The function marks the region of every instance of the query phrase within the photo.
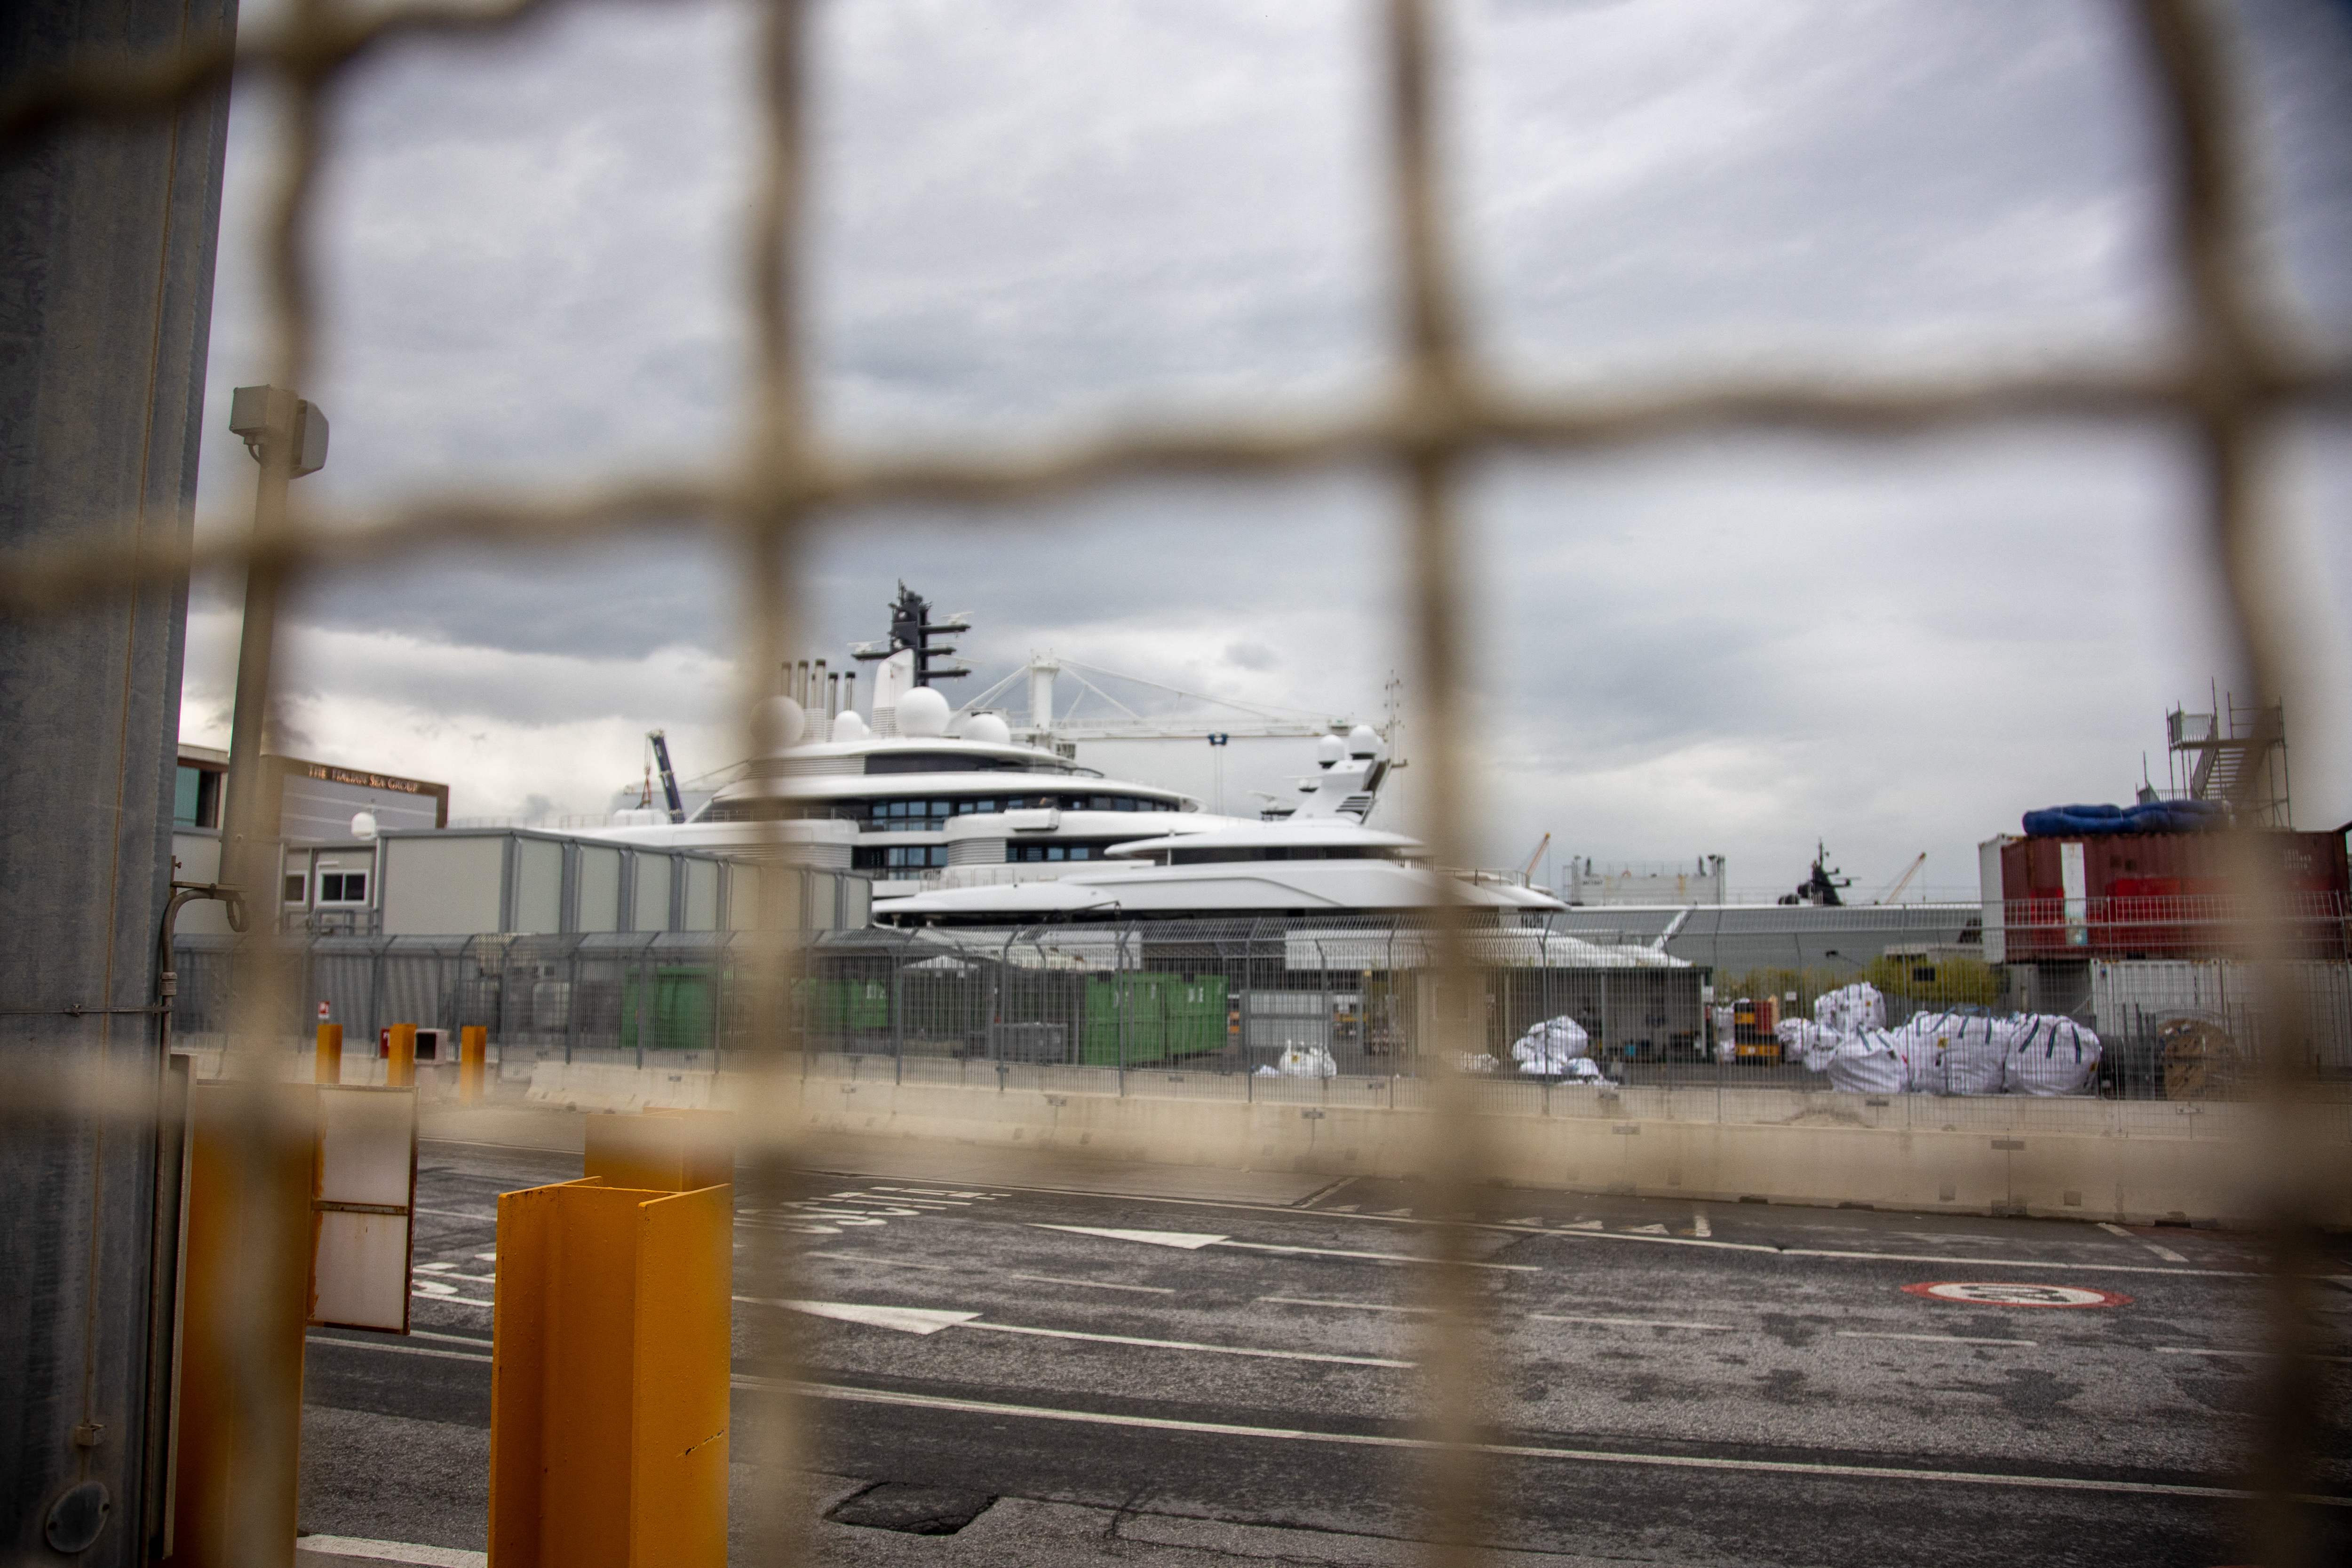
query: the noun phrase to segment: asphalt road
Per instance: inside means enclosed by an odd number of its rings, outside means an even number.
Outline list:
[[[2235,1489],[2253,1429],[2260,1258],[2247,1239],[2206,1231],[1497,1192],[1479,1234],[1494,1374],[1480,1396],[1493,1432],[1485,1540],[1585,1560],[1780,1564],[1955,1561],[2214,1564],[2247,1561]],[[1163,1199],[862,1176],[809,1175],[783,1194],[739,1194],[739,1234],[767,1226],[795,1250],[792,1278],[766,1278],[738,1250],[738,1431],[755,1431],[764,1337],[790,1326],[818,1393],[814,1462],[827,1476],[929,1485],[1104,1510],[1113,1520],[1193,1521],[1377,1544],[1421,1534],[1412,1449],[1427,1316],[1416,1309],[1431,1223],[1405,1185],[1349,1180],[1293,1203]],[[482,1547],[496,1193],[577,1175],[578,1157],[428,1144],[419,1184],[418,1295],[410,1339],[318,1331],[308,1361],[303,1524],[320,1533]],[[2339,1246],[2319,1299],[2326,1348],[2322,1493],[2352,1499],[2352,1250]],[[2352,1561],[2352,1506],[2316,1509],[2339,1561]],[[738,1494],[778,1483],[739,1439]]]

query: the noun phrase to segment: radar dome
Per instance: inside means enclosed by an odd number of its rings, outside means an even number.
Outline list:
[[[831,727],[831,739],[835,742],[862,741],[869,737],[870,731],[864,719],[854,710],[845,710],[833,720]]]
[[[350,828],[352,837],[362,842],[374,839],[378,833],[378,819],[373,812],[362,811],[355,814],[351,820]]]
[[[992,713],[982,713],[969,719],[962,727],[962,738],[968,741],[992,745],[1006,745],[1011,743],[1010,727],[1002,717]]]
[[[1359,724],[1350,732],[1347,739],[1347,751],[1353,757],[1378,757],[1381,748],[1381,742],[1377,733],[1370,725]]]
[[[1338,736],[1325,735],[1318,742],[1318,765],[1327,769],[1336,766],[1347,755],[1347,747]]]
[[[951,710],[944,696],[929,687],[918,687],[901,695],[896,704],[895,714],[898,732],[902,737],[929,739],[944,736]]]
[[[761,755],[772,755],[798,744],[807,731],[806,715],[800,704],[789,697],[771,697],[761,703],[754,717],[755,740]]]

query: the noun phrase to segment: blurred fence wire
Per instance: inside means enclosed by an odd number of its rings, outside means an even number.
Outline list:
[[[1732,378],[1558,395],[1500,384],[1466,345],[1437,148],[1445,84],[1431,0],[1368,0],[1384,63],[1390,238],[1396,260],[1395,374],[1354,413],[1325,418],[1263,406],[1215,426],[1139,425],[1080,443],[971,452],[898,451],[864,457],[829,447],[813,429],[800,328],[810,6],[772,0],[754,62],[761,109],[745,276],[758,380],[743,451],[720,469],[599,478],[565,491],[471,491],[334,516],[296,500],[247,533],[150,535],[94,526],[87,541],[0,561],[0,605],[10,616],[45,616],[223,567],[246,574],[249,628],[240,676],[262,711],[274,680],[271,617],[286,585],[309,574],[411,556],[446,542],[544,547],[696,518],[740,552],[745,754],[760,754],[762,679],[790,647],[801,549],[813,528],[854,527],[856,513],[895,502],[950,501],[1000,510],[1108,483],[1164,475],[1248,476],[1347,465],[1386,469],[1406,497],[1407,627],[1429,719],[1422,750],[1431,816],[1422,833],[1440,865],[1467,865],[1476,805],[1461,744],[1463,545],[1455,496],[1465,462],[1499,449],[1575,455],[1705,432],[1770,429],[1875,440],[1999,420],[2135,421],[2178,434],[2202,474],[2203,545],[2221,565],[2238,689],[2273,703],[2296,657],[2291,617],[2266,614],[2258,563],[2267,539],[2262,493],[2273,427],[2284,416],[2347,401],[2352,368],[2302,353],[2265,324],[2241,140],[2245,123],[2221,9],[2196,0],[2139,0],[2132,5],[2153,86],[2183,320],[2175,352],[2157,368],[2052,370],[1966,377]],[[271,383],[299,389],[318,359],[310,219],[329,169],[324,127],[346,76],[382,44],[424,33],[495,37],[551,6],[550,0],[471,5],[289,0],[276,24],[157,61],[87,68],[25,89],[0,108],[0,143],[18,144],[65,125],[159,116],[249,74],[277,79],[283,105],[265,253]],[[1433,1561],[1469,1561],[1481,1516],[1479,1296],[1465,1268],[1435,1268],[1426,1342],[1432,1445],[1423,1449]],[[2267,1415],[2252,1463],[2263,1500],[2253,1546],[2273,1565],[2309,1559],[2297,1504],[2315,1440],[2299,1327],[2311,1233],[2309,1196],[2287,1179],[2273,1194],[2277,1312]],[[2245,960],[2269,1048],[2258,1073],[2271,1088],[2284,1170],[2308,1126],[2292,1113],[2313,1062],[2276,955],[2270,889],[2247,857]],[[811,1006],[800,952],[782,941],[752,944],[741,968],[746,1072],[781,1071],[800,1027],[852,1034],[853,999]],[[247,942],[226,1004],[229,1072],[254,1084],[246,1114],[264,1130],[275,1034],[300,984],[278,942]],[[1442,1070],[1426,1079],[1437,1212],[1462,1212],[1481,1175],[1472,1075]],[[1428,1008],[1420,1058],[1452,1064],[1484,1047],[1472,1008]],[[1468,994],[1475,957],[1459,922],[1439,918],[1428,931],[1425,973]],[[987,1058],[1092,1050],[1082,997],[1056,1045],[1045,1034],[992,1041]],[[794,1521],[777,1510],[757,1522],[760,1561],[795,1560]],[[789,1153],[782,1126],[748,1152],[772,1174]],[[236,1525],[256,1560],[269,1525],[265,1510]],[[789,1460],[798,1420],[787,1417],[762,1462]],[[1466,1262],[1467,1231],[1441,1229],[1444,1258]],[[1377,1009],[1364,994],[1353,1024],[1369,1053]],[[244,1339],[227,1348],[258,1378],[263,1350]],[[232,845],[233,881],[260,865]],[[892,984],[904,988],[916,970],[891,960]],[[1298,1017],[1336,1032],[1338,1010]]]

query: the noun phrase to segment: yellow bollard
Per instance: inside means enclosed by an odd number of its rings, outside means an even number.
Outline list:
[[[588,1117],[583,1175],[602,1180],[606,1185],[667,1192],[684,1192],[732,1184],[735,1152],[727,1112],[687,1110],[651,1110],[636,1114]]]
[[[412,1024],[393,1024],[389,1031],[388,1058],[385,1072],[385,1087],[413,1087],[415,1080],[415,1047],[416,1026]]]
[[[178,1416],[174,1459],[171,1568],[294,1568],[303,1356],[314,1220],[312,1207],[319,1098],[315,1086],[198,1084],[187,1199]],[[238,1337],[260,1354],[253,1360],[233,1358],[228,1350]],[[238,1099],[257,1095],[255,1110],[240,1113]],[[257,1543],[246,1533],[258,1526],[265,1539]]]
[[[674,1194],[614,1188],[593,1179],[507,1193],[499,1197],[492,1367],[488,1559],[492,1568],[726,1568],[732,1195],[730,1185]]]
[[[314,1082],[322,1085],[339,1085],[341,1081],[342,1041],[341,1025],[323,1022],[317,1025],[314,1072]]]
[[[467,1026],[460,1029],[459,1099],[466,1103],[478,1102],[483,1095],[486,1068],[487,1030],[481,1026]]]

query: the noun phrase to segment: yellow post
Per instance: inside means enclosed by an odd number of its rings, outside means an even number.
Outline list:
[[[303,1348],[308,1310],[318,1098],[314,1086],[206,1084],[196,1087],[187,1218],[176,1463],[173,1473],[172,1568],[292,1568],[296,1529]],[[266,1099],[259,1136],[236,1110],[237,1096],[260,1092]],[[267,1539],[260,1557],[237,1554],[237,1536],[257,1524]],[[261,1349],[257,1360],[232,1362],[229,1347],[238,1338]]]
[[[339,1085],[341,1081],[342,1038],[342,1026],[338,1024],[321,1022],[317,1026],[314,1082],[323,1085]]]
[[[416,1026],[412,1024],[394,1024],[390,1026],[385,1087],[413,1087],[415,1083]]]
[[[587,1119],[583,1173],[610,1186],[667,1192],[684,1192],[732,1184],[735,1152],[727,1112],[708,1110],[653,1110],[633,1115],[593,1116]]]
[[[493,1350],[488,1557],[494,1568],[726,1568],[732,1187],[669,1194],[614,1188],[592,1179],[501,1194],[499,1205]]]
[[[487,1031],[482,1026],[466,1026],[461,1028],[459,1083],[461,1102],[476,1103],[482,1098],[486,1070]]]

